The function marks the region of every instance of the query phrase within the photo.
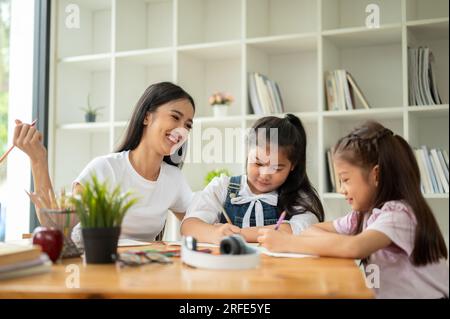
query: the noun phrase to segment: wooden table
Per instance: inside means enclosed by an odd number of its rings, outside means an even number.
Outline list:
[[[137,267],[119,267],[115,265],[84,265],[81,258],[67,259],[60,264],[54,265],[51,273],[0,281],[0,298],[183,298],[330,298],[373,298],[373,292],[366,286],[362,273],[353,260],[330,258],[278,258],[262,255],[260,268],[249,270],[235,270],[229,271],[196,269],[183,264],[179,258],[174,257],[172,264],[153,264]],[[65,281],[72,273],[66,272],[68,264],[78,266],[80,277],[80,288],[68,288]],[[147,247],[138,247],[142,249],[163,247],[162,243],[154,243]]]

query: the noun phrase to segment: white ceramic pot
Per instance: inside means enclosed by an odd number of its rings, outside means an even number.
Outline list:
[[[229,105],[224,104],[220,104],[218,105],[214,105],[213,108],[214,113],[214,117],[223,117],[227,116],[228,106]]]

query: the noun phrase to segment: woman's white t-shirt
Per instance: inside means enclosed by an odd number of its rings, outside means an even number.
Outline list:
[[[150,181],[138,174],[131,164],[129,157],[129,151],[124,151],[95,158],[86,166],[74,182],[83,185],[90,180],[92,174],[96,174],[98,180],[103,182],[107,180],[111,189],[118,185],[120,186],[122,192],[132,191],[132,197],[138,197],[139,199],[135,205],[131,207],[125,216],[121,226],[121,238],[126,238],[144,241],[153,241],[163,228],[167,219],[168,210],[175,212],[186,212],[192,198],[192,192],[183,175],[180,169],[162,161],[160,172],[156,181]],[[79,234],[79,224],[74,229],[72,237],[76,240]]]

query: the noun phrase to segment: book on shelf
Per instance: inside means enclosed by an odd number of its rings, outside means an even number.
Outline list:
[[[255,115],[260,115],[279,113],[284,113],[284,106],[282,97],[280,89],[277,83],[266,76],[256,72],[248,72],[249,101]]]
[[[441,98],[439,92],[435,76],[434,65],[435,58],[433,53],[430,48],[426,47],[410,48],[408,50],[408,79],[409,88],[408,92],[409,102],[410,105],[435,105],[444,103]]]
[[[353,110],[357,108],[355,97],[355,94],[364,109],[369,109],[370,106],[365,96],[352,75],[347,70],[334,70],[325,72],[325,88],[326,92],[327,108],[329,111],[346,110]]]
[[[326,159],[328,171],[329,186],[331,186],[331,191],[334,192],[338,193],[340,190],[340,181],[339,177],[335,171],[332,159],[332,152],[329,148],[326,152]]]
[[[51,270],[52,263],[47,255],[41,251],[40,246],[25,246],[7,243],[0,243],[0,280],[37,274],[48,272]]]
[[[421,180],[421,187],[424,193],[436,194],[449,193],[449,168],[448,163],[445,159],[448,155],[446,150],[434,148],[429,150],[427,146],[421,146],[420,148],[413,150],[419,167]]]

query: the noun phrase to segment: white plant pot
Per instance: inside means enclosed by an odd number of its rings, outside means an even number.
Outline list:
[[[227,116],[228,106],[229,105],[221,104],[219,105],[213,105],[214,117],[225,117]]]

